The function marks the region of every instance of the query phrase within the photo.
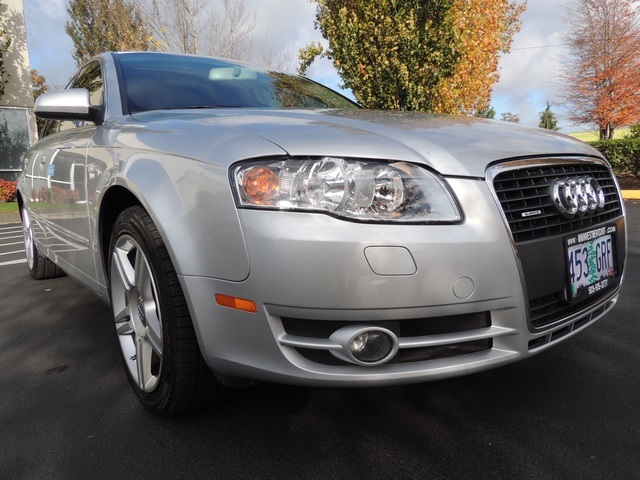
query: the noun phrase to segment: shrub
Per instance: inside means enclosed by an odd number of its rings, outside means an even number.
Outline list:
[[[631,138],[627,137],[621,139],[607,140],[588,143],[600,151],[610,162],[616,175],[620,176],[635,177],[640,174],[640,138]]]
[[[16,201],[16,197],[17,181],[8,181],[0,179],[0,203],[14,202]]]

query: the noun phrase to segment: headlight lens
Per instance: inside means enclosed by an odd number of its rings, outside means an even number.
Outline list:
[[[426,169],[402,162],[392,163],[325,157],[318,159],[291,159],[280,161],[263,161],[239,164],[232,169],[232,177],[240,207],[253,207],[273,209],[316,211],[364,221],[387,221],[445,223],[461,221],[461,215],[451,193],[440,178]]]

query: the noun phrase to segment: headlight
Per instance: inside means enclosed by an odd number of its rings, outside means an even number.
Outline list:
[[[280,161],[258,161],[236,165],[231,172],[239,207],[253,207],[270,209],[299,210],[329,213],[343,217],[365,221],[383,221],[451,223],[461,221],[461,215],[451,193],[440,178],[426,169],[402,162],[392,163],[326,157],[318,159],[291,159]]]

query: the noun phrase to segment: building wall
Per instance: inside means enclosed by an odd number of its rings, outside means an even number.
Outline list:
[[[22,157],[27,147],[37,139],[37,131],[35,117],[33,110],[34,104],[31,80],[23,4],[23,0],[2,0],[0,7],[0,24],[12,41],[10,47],[4,56],[5,71],[8,75],[4,96],[0,100],[0,179],[12,180],[17,179],[18,172],[22,165]]]

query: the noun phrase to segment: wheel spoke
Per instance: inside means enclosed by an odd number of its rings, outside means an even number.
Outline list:
[[[163,348],[161,331],[156,331],[156,328],[159,328],[159,325],[148,325],[147,334],[147,339],[151,347],[158,357],[162,358]]]
[[[145,368],[146,364],[145,353],[145,343],[144,338],[137,336],[135,337],[136,347],[136,361],[138,381],[138,385],[144,392],[145,388]]]
[[[136,356],[138,379],[138,386],[144,391],[148,392],[152,390],[157,383],[158,378],[153,371],[153,358],[154,350],[153,345],[149,342],[147,337],[138,337],[136,339]]]
[[[134,332],[134,328],[133,324],[129,315],[128,309],[125,308],[115,316],[116,329],[117,335],[130,335]]]
[[[143,253],[140,248],[137,248],[135,254],[134,267],[134,275],[133,284],[138,287],[138,288],[143,295],[149,281],[148,278],[150,276],[149,269],[146,259]]]
[[[113,252],[113,264],[115,265],[118,276],[122,283],[122,285],[127,292],[131,291],[135,285],[136,277],[136,273],[129,259],[128,255],[133,247],[127,243],[127,244],[120,248],[116,247]],[[128,245],[128,249],[123,248]]]

